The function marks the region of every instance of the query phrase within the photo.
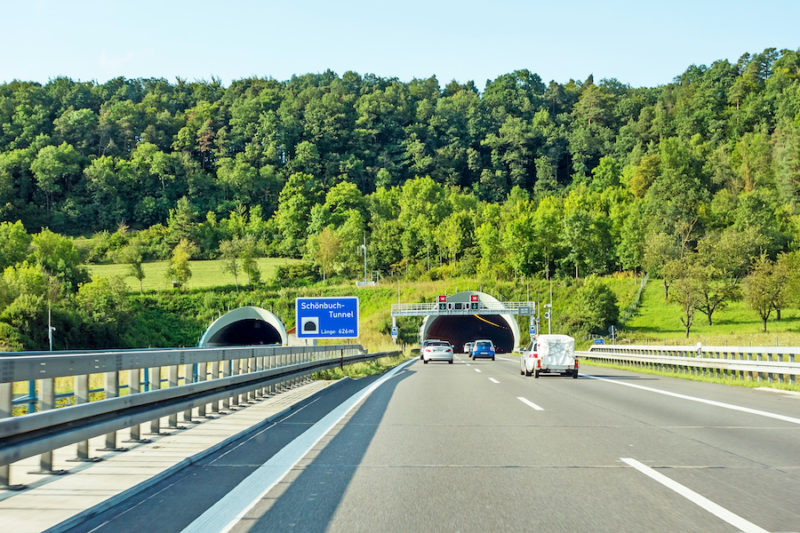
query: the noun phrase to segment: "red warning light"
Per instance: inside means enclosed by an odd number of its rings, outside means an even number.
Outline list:
[[[441,303],[447,302],[447,296],[445,295],[439,295],[438,297],[438,301]]]
[[[479,300],[479,296],[476,294],[470,296],[470,301],[473,302],[478,302]]]

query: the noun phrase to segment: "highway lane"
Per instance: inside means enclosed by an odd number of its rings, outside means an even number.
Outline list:
[[[415,362],[397,373],[342,419],[284,479],[265,495],[255,494],[252,509],[246,497],[237,498],[242,514],[233,531],[483,531],[487,530],[530,531],[732,531],[741,530],[800,531],[800,513],[796,509],[796,495],[800,493],[800,423],[799,397],[586,367],[580,380],[558,377],[520,377],[517,359],[507,355],[495,361],[458,359],[455,365]],[[165,484],[126,509],[116,509],[92,524],[116,531],[149,529],[180,530],[206,508],[215,513],[214,501],[255,470],[266,459],[330,410],[330,406],[363,385],[352,383],[332,397],[324,396],[303,412],[235,448],[190,473]],[[704,398],[788,417],[783,420],[690,400]],[[669,396],[629,385],[684,395]],[[134,528],[117,527],[134,522],[132,516],[140,517]],[[115,515],[128,518],[115,523]]]
[[[800,487],[800,429],[798,425],[597,380],[544,377],[537,380],[519,377],[517,360],[465,362],[462,358],[457,365],[416,363],[407,370],[409,376],[393,388],[375,392],[313,459],[292,474],[292,484],[266,495],[239,523],[233,531],[303,530],[308,531],[509,530],[576,531],[669,531],[800,530],[800,516],[793,506]],[[749,402],[753,392],[597,369],[599,375],[707,396],[719,394],[729,401]],[[800,412],[798,399],[759,393],[758,407],[796,415]],[[632,466],[639,461],[684,486],[667,487]],[[688,498],[675,490],[691,489]]]

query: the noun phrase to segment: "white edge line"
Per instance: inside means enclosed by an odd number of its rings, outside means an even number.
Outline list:
[[[517,397],[517,399],[532,408],[539,411],[543,411],[544,409],[538,405],[530,401],[523,397]]]
[[[611,379],[594,376],[586,374],[581,374],[585,377],[638,389],[653,392],[664,395],[696,402],[732,410],[779,420],[800,425],[800,418],[796,418],[769,412],[717,401],[700,398],[639,385],[619,381]]]
[[[494,383],[497,384],[501,383],[500,382],[494,378],[490,377],[489,380]]]
[[[193,532],[202,533],[209,531],[227,532],[231,530],[267,493],[285,477],[288,473],[318,442],[363,399],[369,396],[372,392],[398,372],[416,360],[412,359],[393,369],[367,388],[353,395],[299,436],[285,446],[271,458],[238,484],[221,499],[199,516],[181,531],[188,533]],[[245,506],[241,507],[242,502],[246,502]]]
[[[741,531],[747,533],[767,533],[765,530],[706,498],[698,493],[660,473],[636,460],[632,458],[621,458],[622,461],[635,469],[682,496],[688,500],[735,527]]]

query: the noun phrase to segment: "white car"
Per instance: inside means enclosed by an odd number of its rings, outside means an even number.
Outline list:
[[[539,335],[522,352],[520,360],[520,373],[529,377],[532,373],[536,379],[543,373],[557,373],[578,379],[579,366],[578,359],[575,358],[574,347],[575,343],[574,338],[566,335]]]
[[[450,364],[452,364],[454,359],[454,352],[453,347],[448,341],[431,341],[423,346],[421,350],[421,356],[425,365],[430,361],[446,361]]]

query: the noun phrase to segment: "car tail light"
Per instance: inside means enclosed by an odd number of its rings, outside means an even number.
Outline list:
[[[579,363],[577,359],[575,359],[574,366],[575,369],[578,369],[579,367]]]
[[[541,360],[539,359],[537,359],[537,368],[541,368]]]

